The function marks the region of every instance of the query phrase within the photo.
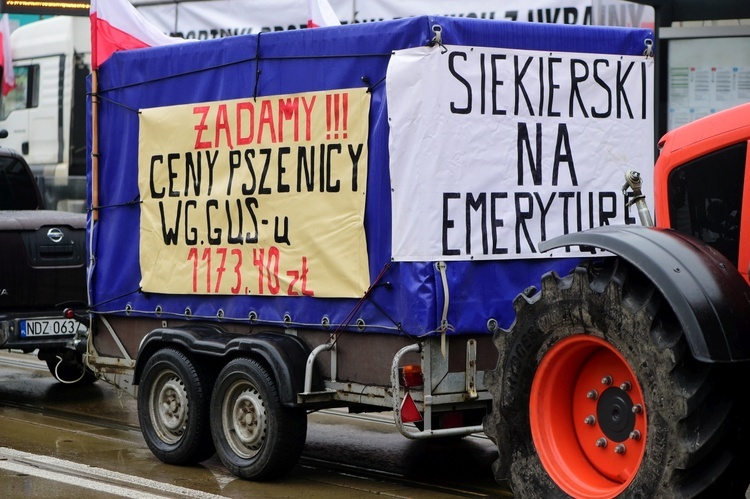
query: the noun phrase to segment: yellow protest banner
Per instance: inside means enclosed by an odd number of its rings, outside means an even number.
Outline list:
[[[365,88],[324,91],[141,109],[139,139],[139,185],[141,201],[140,234],[141,284],[143,291],[172,294],[349,297],[361,297],[370,284],[364,222],[368,153],[367,149],[369,96]]]

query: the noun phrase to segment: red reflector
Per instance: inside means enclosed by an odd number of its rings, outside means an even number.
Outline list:
[[[440,428],[456,428],[464,426],[464,422],[463,413],[456,411],[450,411],[452,412],[441,413],[439,417],[439,422]]]
[[[66,308],[63,313],[65,319],[71,319],[75,317],[75,312],[74,310],[70,308]]]
[[[417,407],[410,394],[408,392],[401,403],[400,411],[401,419],[402,423],[408,423],[420,421],[423,419]]]

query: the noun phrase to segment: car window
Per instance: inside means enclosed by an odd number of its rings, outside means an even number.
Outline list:
[[[741,215],[747,146],[744,142],[714,152],[696,159],[676,168],[669,175],[669,190],[670,218],[672,226],[675,230],[700,239],[717,249],[736,265],[738,264]]]
[[[0,156],[0,210],[32,210],[40,208],[36,186],[34,178],[29,174],[24,164],[20,162],[17,158]]]

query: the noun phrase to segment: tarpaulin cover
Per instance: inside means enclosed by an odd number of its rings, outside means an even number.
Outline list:
[[[93,258],[89,274],[91,309],[94,314],[123,314],[167,318],[202,319],[318,327],[326,320],[333,327],[343,324],[369,332],[422,335],[435,331],[441,324],[445,298],[440,273],[435,262],[393,262],[391,252],[391,190],[389,172],[389,133],[385,77],[392,51],[428,45],[434,37],[433,25],[442,26],[442,44],[451,45],[606,54],[638,55],[644,52],[644,39],[654,38],[649,30],[550,25],[435,17],[417,17],[394,21],[243,36],[116,53],[100,67],[98,75],[99,110],[98,220],[89,219]],[[370,88],[370,96],[366,199],[364,222],[371,288],[363,298],[325,298],[306,296],[285,296],[178,294],[145,292],[141,289],[140,250],[141,196],[138,183],[139,109],[351,88]],[[545,271],[567,274],[577,261],[570,259],[540,259],[491,261],[450,261],[445,270],[449,296],[447,316],[451,334],[487,333],[488,319],[495,319],[501,327],[509,327],[514,317],[512,302],[516,295],[529,285],[537,285]],[[322,236],[318,248],[325,250],[326,239]],[[93,189],[89,174],[89,201]]]

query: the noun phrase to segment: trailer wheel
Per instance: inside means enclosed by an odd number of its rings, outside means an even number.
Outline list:
[[[227,364],[218,377],[211,401],[211,429],[217,452],[227,469],[237,477],[259,481],[278,478],[289,471],[299,459],[306,439],[307,423],[305,410],[282,407],[272,376],[260,364],[251,359],[239,358]]]
[[[177,350],[167,348],[155,352],[148,360],[144,368],[138,391],[138,412],[141,429],[147,444],[154,455],[163,462],[170,464],[184,464],[201,462],[215,453],[210,432],[209,405],[211,385],[209,377],[204,369],[194,363],[188,356]]]
[[[629,497],[694,497],[700,493],[727,494],[743,498],[747,485],[745,464],[734,458],[740,437],[741,408],[734,406],[727,366],[700,363],[692,357],[680,325],[669,306],[646,277],[619,259],[611,258],[596,266],[589,264],[562,278],[550,273],[543,277],[541,292],[515,299],[516,320],[510,330],[497,333],[494,340],[500,354],[497,368],[484,379],[493,396],[493,411],[484,421],[486,432],[498,446],[499,458],[494,467],[497,480],[508,480],[517,497],[553,497],[610,498],[623,494]]]

